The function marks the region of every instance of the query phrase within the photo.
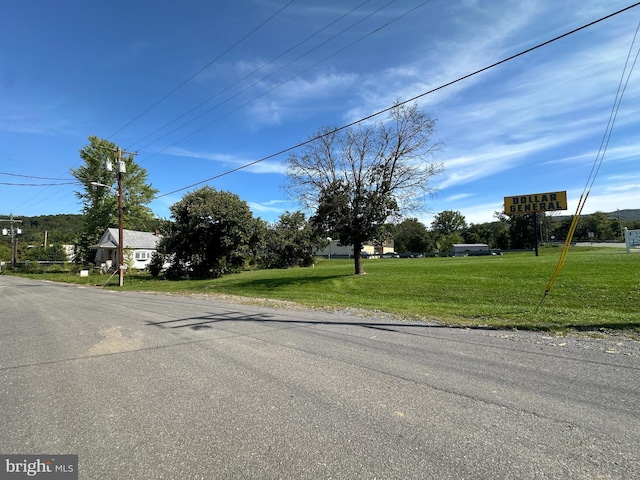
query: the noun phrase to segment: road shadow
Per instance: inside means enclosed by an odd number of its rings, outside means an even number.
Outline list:
[[[407,333],[437,329],[461,329],[495,331],[531,331],[545,333],[552,332],[556,333],[571,331],[586,333],[590,332],[599,333],[618,331],[636,332],[640,331],[638,323],[631,322],[609,323],[586,325],[574,325],[534,324],[527,326],[506,323],[497,327],[485,325],[461,325],[432,322],[428,323],[418,320],[410,322],[375,320],[359,320],[356,316],[346,320],[338,318],[327,320],[294,319],[282,318],[270,313],[248,314],[234,310],[221,312],[212,312],[201,315],[154,322],[146,322],[147,326],[168,329],[182,329],[205,330],[213,328],[216,324],[232,322],[261,324],[266,325],[279,325],[286,328],[305,326],[348,326],[388,332]]]
[[[324,282],[330,281],[341,278],[349,277],[353,277],[353,274],[337,274],[333,275],[312,275],[301,277],[293,277],[289,278],[285,277],[265,279],[259,279],[245,280],[234,284],[247,290],[250,290],[258,294],[262,292],[285,287],[306,285],[307,284],[320,285]]]
[[[279,325],[285,327],[312,326],[341,326],[360,327],[379,331],[396,332],[404,331],[408,329],[450,328],[450,325],[442,325],[418,322],[408,323],[377,321],[365,321],[356,319],[348,320],[340,320],[339,318],[328,320],[289,319],[276,317],[275,315],[267,313],[255,314],[247,314],[237,311],[226,311],[224,312],[208,313],[201,315],[154,322],[150,321],[145,325],[165,329],[182,329],[203,330],[212,328],[216,324],[231,322],[242,323],[253,323],[267,325]],[[478,329],[493,329],[486,327],[478,327]]]

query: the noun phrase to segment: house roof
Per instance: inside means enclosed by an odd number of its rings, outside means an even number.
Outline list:
[[[152,233],[123,229],[123,248],[140,249],[146,249],[155,250],[160,237]],[[103,235],[98,244],[89,247],[95,249],[101,248],[110,249],[114,249],[118,247],[119,239],[119,232],[117,228],[108,228]]]

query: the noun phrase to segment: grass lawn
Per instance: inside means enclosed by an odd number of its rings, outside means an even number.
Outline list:
[[[541,249],[539,258],[530,253],[513,253],[500,256],[409,259],[364,259],[366,276],[354,276],[352,260],[319,260],[313,268],[248,271],[211,280],[166,281],[143,275],[126,275],[123,290],[144,290],[177,293],[216,293],[291,301],[308,306],[334,309],[355,308],[389,313],[401,317],[459,325],[546,330],[621,330],[640,333],[640,254],[626,254],[625,249],[573,247],[569,253],[565,265],[549,295],[544,297],[545,288],[555,269],[561,248]],[[74,282],[105,283],[108,277],[92,276],[88,280],[73,276]],[[64,280],[63,275],[47,274],[46,279]],[[117,285],[117,276],[109,284]],[[33,278],[46,278],[34,273]]]

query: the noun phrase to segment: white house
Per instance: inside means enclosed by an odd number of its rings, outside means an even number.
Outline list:
[[[132,264],[133,268],[140,269],[146,268],[150,262],[152,254],[156,251],[160,236],[153,233],[130,230],[123,229],[123,245],[126,265],[127,256],[131,255]],[[89,247],[96,250],[96,264],[109,269],[119,264],[118,257],[119,233],[117,228],[110,228],[105,231],[98,244]]]

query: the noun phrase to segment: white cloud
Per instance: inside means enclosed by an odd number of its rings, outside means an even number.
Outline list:
[[[162,153],[173,156],[200,159],[211,161],[229,166],[229,171],[246,165],[261,159],[252,159],[239,157],[232,155],[213,152],[207,152],[171,147]],[[281,174],[285,172],[285,165],[276,161],[263,161],[242,169],[250,172],[259,174],[270,173],[276,173]]]
[[[265,202],[253,202],[251,201],[247,202],[252,211],[260,213],[281,214],[290,209],[284,206],[290,206],[292,202],[285,200],[272,200]]]

